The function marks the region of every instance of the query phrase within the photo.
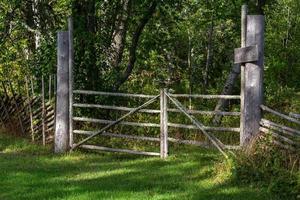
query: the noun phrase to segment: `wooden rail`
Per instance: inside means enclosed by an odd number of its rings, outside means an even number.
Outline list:
[[[160,126],[160,124],[156,123],[138,122],[133,122],[123,121],[118,124],[120,125],[134,126],[141,127],[152,127],[159,128]],[[108,124],[114,122],[113,120],[96,119],[83,117],[73,117],[74,122],[75,121],[88,122],[104,124]],[[210,127],[204,126],[203,128],[206,130],[210,131],[214,131],[233,132],[239,132],[240,128],[224,127]],[[190,125],[174,123],[168,123],[168,126],[171,127],[176,128],[193,129],[197,130],[198,128],[194,125]]]
[[[279,124],[263,118],[260,122],[260,126],[261,126],[259,130],[264,133],[268,133],[272,135],[273,139],[273,143],[285,149],[293,151],[300,147],[300,130]],[[283,114],[268,107],[263,105],[261,105],[262,110],[270,113],[280,118],[296,124],[300,126],[300,121],[295,118],[294,117]]]
[[[143,98],[147,98],[150,99],[156,97],[155,95],[151,95],[137,94],[121,93],[106,92],[98,91],[81,90],[73,90],[73,94],[77,94],[94,95],[99,95],[110,96],[127,97]]]
[[[235,99],[240,100],[240,95],[209,95],[193,94],[167,94],[171,97],[178,98],[194,98],[211,99]]]
[[[289,113],[289,116],[297,119],[300,119],[300,114],[296,113]]]
[[[261,109],[264,111],[266,111],[282,118],[286,120],[297,124],[300,125],[300,121],[294,118],[287,115],[281,113],[272,109],[267,107],[268,106],[261,105]]]
[[[110,148],[106,147],[99,146],[93,145],[81,145],[78,147],[85,149],[93,150],[108,151],[112,152],[127,153],[140,155],[155,156],[160,156],[160,153],[152,152],[139,151],[123,149]],[[75,147],[79,146],[77,145],[79,144],[74,144]]]
[[[96,108],[112,110],[123,111],[130,111],[134,109],[134,108],[125,107],[117,106],[102,105],[96,104],[89,104],[79,103],[75,103],[74,102],[73,107],[84,108]],[[240,116],[240,112],[232,112],[214,111],[209,111],[191,110],[186,111],[190,114],[194,114],[211,115],[233,116]],[[160,110],[152,109],[141,109],[139,112],[143,113],[158,114],[160,113]],[[182,112],[178,109],[170,109],[172,108],[166,110],[169,112],[179,113]]]

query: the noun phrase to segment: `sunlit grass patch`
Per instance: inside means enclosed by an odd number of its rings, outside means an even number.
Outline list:
[[[51,148],[45,148],[32,144],[26,140],[0,135],[0,145],[1,149],[0,162],[0,199],[7,200],[30,199],[66,199],[70,200],[93,199],[152,199],[158,200],[173,199],[231,199],[254,199],[259,200],[272,198],[265,188],[241,186],[231,183],[228,177],[218,177],[216,173],[216,162],[218,162],[223,158],[215,151],[198,148],[192,148],[184,146],[171,149],[171,154],[168,159],[162,160],[158,157],[148,157],[124,154],[100,152],[100,153],[77,151],[61,155],[55,155],[51,153]]]

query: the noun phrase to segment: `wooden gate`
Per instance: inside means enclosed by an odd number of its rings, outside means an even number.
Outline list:
[[[206,115],[240,116],[240,112],[203,111],[199,110],[192,110],[188,109],[179,101],[175,98],[197,98],[210,100],[222,98],[225,99],[240,100],[240,95],[200,95],[172,94],[168,93],[167,89],[162,89],[159,95],[131,94],[125,93],[115,93],[95,91],[77,90],[73,90],[73,96],[77,95],[81,95],[81,99],[77,96],[73,101],[83,99],[82,96],[92,95],[113,97],[132,98],[146,99],[146,102],[137,107],[128,107],[112,105],[95,104],[75,102],[72,105],[72,110],[79,108],[98,109],[116,111],[129,112],[115,120],[88,118],[90,117],[72,116],[72,125],[79,122],[87,122],[99,124],[104,124],[105,126],[97,130],[83,130],[77,129],[73,130],[70,136],[70,143],[72,150],[79,147],[81,148],[129,153],[146,155],[161,156],[162,158],[166,158],[168,154],[168,142],[187,144],[199,146],[208,146],[208,144],[206,143],[194,140],[185,140],[174,138],[168,136],[168,128],[171,127],[175,128],[200,130],[203,135],[207,137],[211,144],[217,148],[226,157],[225,149],[239,148],[239,145],[233,146],[225,145],[211,133],[216,131],[235,132],[240,133],[240,127],[211,127],[205,126],[194,116],[191,114]],[[91,144],[87,144],[90,140],[96,136],[122,138],[127,139],[160,142],[160,152],[149,152],[123,149],[111,148]],[[160,128],[160,135],[156,135],[152,137],[146,136],[138,136],[131,132],[131,134],[113,133],[107,131],[115,125],[119,125],[135,127],[145,127]],[[125,121],[127,117],[128,117],[138,112],[147,115],[152,115],[159,114],[160,122],[159,123]],[[183,113],[193,124],[183,124],[173,123],[169,121],[168,113]],[[147,109],[146,107],[158,100],[160,98],[158,109]],[[77,142],[73,142],[77,135],[84,135],[85,138]],[[176,108],[169,108],[168,102],[174,104]]]

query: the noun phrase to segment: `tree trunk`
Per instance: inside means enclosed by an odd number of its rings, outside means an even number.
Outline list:
[[[264,15],[264,7],[266,3],[266,0],[257,0],[257,11],[259,15]]]
[[[79,75],[82,82],[79,84],[83,84],[78,88],[85,88],[83,89],[93,90],[97,89],[98,69],[96,66],[96,54],[95,41],[94,39],[96,34],[95,9],[95,0],[77,0],[73,2],[73,8],[74,24],[75,32],[74,30],[75,37],[78,42],[75,47],[78,47],[75,52],[76,53],[76,57],[75,63],[79,63],[75,67],[75,74]]]
[[[223,88],[222,95],[228,95],[232,94],[234,86],[235,83],[241,71],[240,66],[239,64],[234,64],[229,75],[228,75],[227,79]],[[228,99],[219,99],[219,100],[215,108],[215,111],[221,111],[228,107]],[[216,125],[220,124],[222,117],[222,115],[215,115],[215,116],[213,119],[213,123]]]
[[[157,0],[153,0],[151,4],[148,9],[145,13],[143,17],[139,23],[134,33],[133,34],[131,41],[131,45],[129,49],[129,58],[128,62],[127,67],[124,73],[120,75],[120,76],[113,88],[113,91],[117,91],[122,84],[128,79],[132,72],[136,59],[136,52],[138,45],[139,39],[145,26],[151,18],[156,9],[157,5]]]
[[[94,90],[98,89],[97,88],[98,70],[96,66],[96,57],[95,42],[92,38],[95,38],[96,33],[95,26],[95,0],[89,0],[87,4],[86,14],[87,14],[86,18],[87,28],[88,34],[89,32],[91,37],[88,41],[87,40],[88,44],[87,47],[89,52],[88,61],[88,65],[87,71],[89,87],[90,89]]]
[[[34,0],[32,8],[35,18],[34,22],[34,26],[36,30],[40,30],[40,21],[38,15],[39,10],[38,9],[39,0]],[[41,35],[40,31],[35,31],[34,35],[35,41],[35,49],[38,49],[40,46]]]
[[[112,41],[111,48],[109,52],[110,56],[110,60],[112,67],[116,68],[118,69],[122,59],[125,44],[127,29],[127,23],[129,16],[131,5],[131,0],[122,0],[121,3],[121,11],[118,13],[116,18],[114,31],[112,37]]]
[[[29,1],[24,1],[26,2],[24,6],[23,11],[25,19],[25,22],[27,26],[33,29],[35,29],[34,14],[35,14],[33,9],[34,7],[34,1],[32,0],[27,0]],[[34,52],[35,52],[36,46],[35,39],[35,33],[30,31],[27,32],[28,38],[28,53],[30,54]]]
[[[208,33],[208,37],[207,50],[207,56],[205,68],[204,75],[204,83],[205,87],[208,86],[209,71],[210,65],[211,67],[213,52],[212,53],[213,41],[213,36],[214,28],[214,24],[213,13],[211,16],[211,22]]]

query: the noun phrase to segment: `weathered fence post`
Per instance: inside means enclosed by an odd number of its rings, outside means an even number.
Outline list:
[[[57,84],[56,107],[56,112],[55,135],[55,142],[54,149],[55,153],[63,153],[67,151],[69,146],[69,88],[69,32],[58,32],[57,45],[58,45],[57,54]]]
[[[45,147],[46,143],[46,133],[45,129],[46,131],[45,122],[46,113],[45,102],[45,86],[44,75],[42,75],[42,92],[41,90],[42,94],[42,142]]]
[[[168,106],[167,102],[168,100],[166,95],[167,91],[167,89],[161,89],[160,94],[160,154],[161,158],[167,158],[168,154],[168,119],[167,106]]]
[[[259,125],[261,118],[261,111],[260,106],[263,101],[263,76],[264,54],[264,16],[260,15],[247,15],[247,25],[246,42],[245,47],[240,50],[242,51],[236,52],[235,61],[239,60],[241,64],[242,63],[246,63],[241,75],[242,76],[241,93],[241,134],[240,139],[241,145],[246,145],[251,139],[255,135],[259,132]]]
[[[73,38],[73,21],[72,17],[69,17],[68,21],[69,43],[69,146],[72,147],[73,145],[73,71],[74,57]]]

